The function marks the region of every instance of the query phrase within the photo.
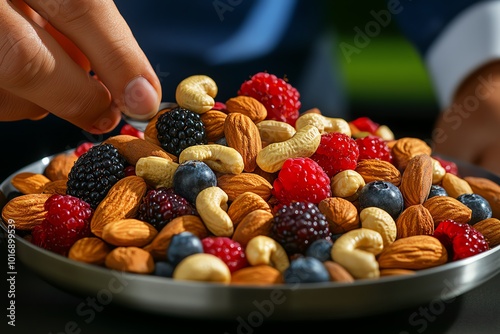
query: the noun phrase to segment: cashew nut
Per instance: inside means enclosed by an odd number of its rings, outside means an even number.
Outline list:
[[[287,140],[293,137],[296,132],[296,130],[293,126],[288,123],[280,121],[274,120],[265,120],[257,123],[256,125],[259,131],[261,139],[264,143],[270,144]]]
[[[206,145],[196,145],[185,148],[179,155],[179,163],[189,160],[197,160],[205,162],[212,170],[222,173],[239,174],[244,170],[244,162],[240,153],[233,148],[227,146],[216,144],[208,144]]]
[[[188,256],[181,261],[175,268],[173,274],[173,279],[212,282],[217,282],[227,284],[229,284],[231,280],[231,274],[229,268],[221,259],[214,255],[206,253],[197,253]]]
[[[382,209],[377,207],[368,207],[363,209],[360,213],[361,227],[371,229],[379,232],[382,237],[384,246],[385,247],[392,243],[396,239],[397,233],[397,229],[395,221],[389,213]]]
[[[319,145],[321,140],[321,134],[318,129],[318,128],[313,125],[306,125],[295,133],[293,137],[285,141],[271,144],[259,151],[256,160],[257,164],[263,171],[271,173],[279,171],[287,158],[306,157],[310,157],[315,152]]]
[[[289,266],[289,258],[284,248],[276,241],[270,237],[262,235],[254,237],[248,242],[245,250],[245,254],[249,263],[254,266],[263,264],[272,266],[283,273]]]
[[[146,157],[143,157],[138,160],[135,167],[135,171],[136,175],[141,177],[150,185],[156,188],[162,187],[171,188],[173,185],[173,176],[179,164],[164,158],[155,156],[150,156]]]
[[[380,137],[381,138],[386,141],[394,140],[395,138],[394,134],[390,128],[388,126],[384,125],[380,125],[375,132],[375,135]]]
[[[208,230],[217,236],[224,236],[229,237],[233,235],[234,229],[233,222],[227,213],[228,205],[227,203],[228,199],[228,195],[220,188],[216,186],[212,186],[204,189],[196,196],[196,208],[200,216]]]
[[[179,83],[176,89],[176,101],[179,106],[200,114],[212,109],[215,103],[214,99],[218,91],[218,87],[213,79],[205,75],[193,75],[186,78]]]
[[[381,234],[373,230],[365,228],[359,228],[347,232],[338,238],[332,246],[331,255],[332,259],[344,267],[354,278],[375,278],[380,276],[379,266],[376,257],[383,249],[383,240]]]
[[[439,161],[433,158],[432,157],[433,169],[433,175],[432,184],[438,184],[443,180],[444,176],[446,173],[446,171]]]
[[[307,125],[314,125],[319,129],[320,133],[339,132],[343,133],[351,137],[351,129],[348,122],[344,119],[340,118],[335,118],[327,117],[323,115],[314,113],[307,113],[302,115],[297,119],[295,127],[297,131]]]
[[[356,200],[358,196],[359,192],[365,184],[363,177],[357,172],[353,170],[348,169],[340,172],[334,175],[331,180],[331,186],[332,196],[339,197],[352,201]]]

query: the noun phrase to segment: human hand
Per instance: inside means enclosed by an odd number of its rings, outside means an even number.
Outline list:
[[[85,130],[95,134],[109,132],[118,125],[122,112],[136,118],[147,119],[156,113],[161,100],[161,88],[157,76],[126,23],[112,1],[88,0],[65,1],[61,0],[0,0],[0,121],[9,121],[28,119],[38,119],[50,113],[68,121]],[[96,76],[89,76],[90,68]]]
[[[457,90],[453,103],[449,108],[439,115],[432,134],[434,152],[445,155],[478,165],[500,176],[500,61],[486,65],[468,77]]]

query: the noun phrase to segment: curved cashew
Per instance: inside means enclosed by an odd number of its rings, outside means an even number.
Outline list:
[[[307,125],[314,125],[319,129],[320,133],[339,132],[343,133],[351,137],[351,130],[348,122],[341,118],[335,118],[327,117],[323,115],[314,113],[307,113],[302,115],[297,119],[295,127],[296,127],[297,131]]]
[[[261,235],[252,238],[248,243],[245,250],[246,257],[249,263],[254,266],[264,264],[269,265],[277,269],[283,273],[289,266],[289,258],[284,248],[275,240],[267,236]]]
[[[208,230],[217,236],[222,236],[231,237],[234,231],[234,226],[231,219],[227,213],[228,205],[227,203],[228,199],[228,195],[220,188],[216,186],[212,186],[204,189],[196,196],[196,208],[200,216]]]
[[[380,137],[384,140],[386,141],[390,141],[395,139],[394,133],[392,131],[388,126],[384,125],[380,125],[375,132],[375,135]]]
[[[433,169],[433,175],[432,184],[438,184],[443,180],[444,176],[446,173],[446,171],[439,161],[433,158],[432,157]]]
[[[321,140],[321,134],[318,129],[318,128],[313,125],[306,125],[306,126],[297,131],[293,137],[285,141],[271,144],[259,151],[256,160],[258,166],[266,172],[273,173],[279,171],[287,158],[306,157],[310,157],[315,152],[319,145]]]
[[[138,160],[135,167],[135,171],[136,175],[141,177],[150,185],[156,188],[163,187],[169,188],[173,186],[173,176],[179,164],[164,158],[155,156],[150,156],[146,157],[143,157]]]
[[[221,259],[214,255],[206,253],[198,253],[187,256],[175,267],[173,274],[173,279],[211,282],[217,282],[227,284],[231,282],[231,274],[228,267]]]
[[[347,232],[338,238],[332,246],[331,255],[333,260],[343,266],[354,278],[375,278],[380,276],[379,266],[376,257],[383,249],[383,240],[381,234],[373,230],[365,228],[359,228]]]
[[[371,229],[379,232],[382,237],[384,246],[385,247],[392,243],[396,239],[397,233],[397,229],[396,224],[394,220],[391,215],[384,210],[380,208],[376,207],[368,207],[363,209],[360,213],[361,227]]]
[[[212,109],[215,103],[214,99],[218,91],[218,87],[213,79],[205,75],[193,75],[186,78],[179,83],[176,89],[176,101],[179,106],[200,114]]]
[[[261,139],[264,143],[270,144],[287,140],[293,137],[296,132],[296,130],[293,126],[288,123],[280,121],[274,120],[265,120],[260,122],[256,123],[256,125],[259,131]]]
[[[212,170],[222,173],[239,174],[244,170],[244,162],[240,153],[233,148],[227,146],[216,144],[208,144],[206,145],[196,145],[185,148],[179,155],[179,163],[189,160],[197,160],[205,162]]]
[[[331,179],[331,186],[332,196],[340,197],[346,199],[350,201],[357,199],[359,192],[365,184],[363,177],[359,173],[354,170],[344,170],[334,175]]]

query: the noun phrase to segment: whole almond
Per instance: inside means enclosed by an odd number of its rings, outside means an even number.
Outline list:
[[[45,167],[44,174],[46,176],[52,181],[61,180],[68,180],[68,175],[71,169],[78,158],[76,154],[72,151],[67,153],[61,153],[56,155],[50,160],[49,164]]]
[[[230,174],[226,174],[220,175],[217,179],[217,184],[228,196],[228,201],[230,202],[235,200],[240,195],[245,192],[252,192],[258,195],[266,202],[271,196],[271,191],[273,187],[270,182],[261,176],[253,173],[241,173],[236,175]]]
[[[403,171],[410,159],[419,154],[423,154],[430,155],[432,151],[431,147],[424,141],[420,139],[412,137],[403,137],[394,141],[391,145],[391,153],[393,157],[393,162],[396,167],[401,171]]]
[[[415,270],[403,269],[381,269],[380,272],[380,276],[392,276],[409,275],[413,275],[417,272]]]
[[[113,221],[105,225],[102,230],[102,239],[108,243],[115,246],[132,246],[141,247],[151,242],[158,233],[154,226],[141,220],[130,218],[129,219],[125,219]]]
[[[243,114],[247,116],[255,123],[262,121],[267,118],[267,110],[265,106],[258,100],[250,96],[241,95],[230,98],[226,102],[226,108],[228,113],[239,113]]]
[[[451,173],[445,173],[441,181],[441,185],[446,191],[449,196],[456,198],[463,194],[470,194],[474,192],[471,187],[466,180],[458,176]]]
[[[44,185],[41,191],[42,193],[51,194],[56,194],[65,195],[67,190],[67,181],[63,179],[58,180],[52,181]]]
[[[105,257],[105,266],[110,269],[140,274],[151,274],[154,270],[155,266],[153,258],[149,252],[137,247],[116,247]]]
[[[427,199],[432,185],[433,175],[433,161],[429,154],[418,154],[410,158],[402,175],[400,187],[399,187],[403,196],[405,207],[408,207],[413,205],[422,204]]]
[[[96,237],[86,237],[76,241],[71,247],[68,254],[68,258],[73,260],[87,263],[92,264],[100,265],[104,264],[106,257],[111,250],[108,244],[101,239]]]
[[[283,278],[281,272],[277,269],[269,265],[256,265],[242,268],[232,273],[231,278],[231,284],[235,284],[242,285],[246,284],[255,285],[267,285],[278,284],[283,283]]]
[[[489,218],[478,222],[473,225],[474,228],[482,234],[487,240],[489,244],[490,248],[500,245],[500,220],[496,218]]]
[[[358,162],[356,166],[355,171],[361,175],[366,183],[379,180],[390,182],[396,186],[400,185],[402,176],[399,170],[390,162],[378,159],[365,159]]]
[[[112,186],[105,197],[99,204],[95,210],[90,223],[92,233],[101,238],[104,226],[112,222],[128,218],[133,218],[136,214],[143,197],[145,195],[147,188],[146,182],[139,176],[132,175],[122,178]]]
[[[227,115],[227,114],[221,111],[215,110],[210,110],[200,115],[202,121],[205,127],[205,131],[208,142],[214,142],[224,137],[224,125]]]
[[[338,197],[330,197],[322,200],[318,205],[320,212],[324,214],[329,224],[330,231],[334,234],[340,234],[360,227],[360,222],[357,208],[348,200]]]
[[[426,200],[423,205],[430,213],[434,221],[435,227],[442,221],[448,219],[454,220],[458,223],[464,224],[469,222],[472,216],[472,210],[464,204],[456,199],[449,196],[435,196]]]
[[[434,231],[434,221],[432,216],[428,209],[421,204],[417,204],[408,207],[404,209],[402,213],[398,216],[396,220],[397,238],[398,239],[415,235],[432,235]]]
[[[273,215],[270,211],[258,209],[247,214],[236,227],[232,237],[233,240],[239,242],[244,248],[252,238],[261,235],[268,236],[270,235],[273,221]]]
[[[328,261],[323,262],[323,264],[327,270],[330,276],[330,280],[335,282],[339,282],[348,283],[354,282],[354,279],[352,275],[343,267],[339,264],[333,261],[328,260]]]
[[[153,156],[157,156],[177,162],[177,157],[169,153],[164,150],[160,146],[143,139],[130,135],[116,135],[106,139],[103,143],[108,143],[113,145],[118,151],[126,160],[130,165],[135,165],[140,158],[144,157]]]
[[[11,180],[11,184],[20,192],[23,194],[29,194],[40,193],[45,185],[51,181],[49,178],[44,175],[39,173],[29,172],[22,172],[15,174]]]
[[[2,210],[2,219],[7,224],[14,224],[16,230],[31,231],[35,226],[40,224],[45,218],[47,212],[44,207],[46,200],[52,195],[50,194],[35,193],[37,194],[28,194],[15,197],[6,203]]]
[[[474,193],[478,194],[485,198],[489,203],[492,209],[492,217],[500,219],[500,185],[493,181],[489,179],[481,177],[466,176],[463,180],[467,181]]]
[[[243,158],[244,164],[244,171],[249,172],[253,172],[257,166],[256,159],[259,152],[262,148],[262,143],[259,130],[253,121],[246,115],[239,113],[231,113],[227,115],[224,124],[224,133],[228,146],[233,148],[239,152]]]
[[[241,221],[246,215],[253,211],[258,210],[262,210],[266,211],[271,212],[271,209],[268,203],[265,201],[258,195],[252,192],[244,192],[234,199],[228,208],[227,213],[231,219],[235,228]]]
[[[404,269],[417,270],[429,268],[444,264],[448,261],[448,255],[446,249],[438,239],[432,236],[426,235],[417,235],[395,240],[393,243],[384,248],[377,258],[380,269]]]

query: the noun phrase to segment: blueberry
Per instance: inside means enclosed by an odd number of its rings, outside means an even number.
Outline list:
[[[397,186],[387,181],[378,180],[367,183],[361,190],[358,197],[359,201],[360,211],[365,208],[370,207],[377,207],[387,211],[393,219],[397,219],[397,218],[403,210],[404,206],[404,200],[401,192]]]
[[[321,261],[313,257],[307,256],[302,256],[304,257],[299,257],[291,261],[289,266],[284,272],[284,283],[305,283],[326,282],[330,281],[330,276],[326,268]]]
[[[172,278],[174,269],[174,266],[170,263],[166,261],[156,261],[155,266],[154,275],[163,277]]]
[[[432,185],[428,196],[428,199],[432,197],[439,196],[448,196],[448,194],[446,190],[441,186],[437,185]]]
[[[457,201],[458,200],[472,210],[472,215],[469,224],[472,225],[482,220],[487,219],[492,217],[492,209],[488,201],[483,197],[478,194],[472,193],[467,194],[463,194],[457,197]]]
[[[330,240],[326,239],[318,239],[314,241],[313,241],[310,245],[306,250],[305,255],[308,256],[316,258],[322,262],[329,260],[331,260],[331,251],[333,244],[334,243]]]
[[[185,231],[178,234],[173,235],[170,242],[169,246],[167,250],[167,261],[174,266],[174,267],[186,257],[190,255],[203,252],[203,246],[201,240],[197,236],[190,232]]]
[[[205,162],[194,160],[189,160],[179,164],[173,176],[173,185],[175,193],[187,199],[190,203],[194,204],[197,196],[199,192],[206,188],[217,185],[217,177],[210,167]]]

